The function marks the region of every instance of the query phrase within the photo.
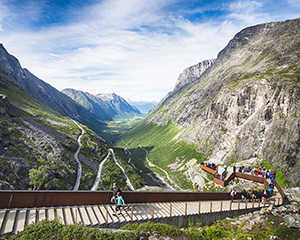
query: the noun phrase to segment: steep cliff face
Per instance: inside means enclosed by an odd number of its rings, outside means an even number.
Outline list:
[[[196,80],[200,78],[201,76],[206,70],[207,69],[211,67],[215,61],[215,59],[211,59],[209,60],[205,60],[183,70],[183,71],[179,76],[177,80],[174,88],[173,91],[169,92],[158,104],[151,109],[150,108],[149,114],[153,113],[156,110],[169,100],[180,91],[189,86],[193,84]]]
[[[195,82],[205,71],[207,69],[212,66],[212,65],[215,61],[215,59],[211,59],[209,60],[205,60],[183,70],[183,71],[179,76],[176,82],[175,86],[173,90],[173,93],[175,93],[188,86]]]
[[[147,120],[163,126],[169,122],[175,125],[183,126],[182,131],[178,134],[177,138],[186,142],[195,144],[197,150],[205,153],[209,160],[217,162],[241,161],[253,158],[260,158],[271,163],[275,167],[282,170],[287,176],[292,185],[300,185],[300,117],[300,19],[263,24],[247,28],[238,33],[219,54],[215,62],[198,78],[177,94],[166,97],[164,103],[149,116]]]

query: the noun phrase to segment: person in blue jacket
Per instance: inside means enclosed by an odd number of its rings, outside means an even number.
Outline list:
[[[125,205],[125,202],[123,198],[120,193],[121,192],[117,192],[117,204],[115,212],[116,215],[118,210],[120,211],[119,215],[120,213],[121,215],[121,207]]]

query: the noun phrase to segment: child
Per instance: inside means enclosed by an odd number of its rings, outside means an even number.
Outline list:
[[[120,212],[119,214],[121,214],[121,206],[123,205],[124,207],[125,203],[125,202],[123,198],[120,194],[120,192],[117,192],[117,203],[116,210],[115,214],[117,214],[118,209]]]

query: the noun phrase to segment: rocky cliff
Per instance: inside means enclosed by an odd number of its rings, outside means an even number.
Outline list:
[[[179,76],[175,84],[173,91],[169,92],[158,104],[151,109],[150,108],[149,114],[153,112],[161,106],[177,93],[186,87],[187,87],[193,84],[206,70],[207,69],[212,66],[212,65],[215,61],[215,59],[211,59],[209,60],[205,60],[187,68],[183,70],[183,71]]]
[[[222,163],[234,161],[240,161],[258,158],[270,162],[272,166],[282,170],[286,175],[292,186],[300,185],[300,103],[300,18],[283,22],[275,22],[249,27],[239,32],[218,55],[214,63],[210,66],[195,80],[182,87],[180,92],[176,94],[169,93],[153,111],[147,121],[161,125],[165,125],[170,122],[183,128],[176,138],[187,143],[193,143],[198,151],[206,154],[208,160]]]

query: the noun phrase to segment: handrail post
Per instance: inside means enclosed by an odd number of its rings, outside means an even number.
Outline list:
[[[280,198],[278,198],[278,205],[279,207]]]
[[[238,213],[240,210],[240,200],[238,200]]]
[[[108,206],[106,204],[106,228],[108,228]]]
[[[222,209],[223,201],[221,201],[220,213],[222,214]]]
[[[252,199],[252,211],[254,208],[254,199]]]
[[[75,209],[75,223],[77,223],[77,206]]]
[[[152,223],[154,219],[154,204],[152,204]]]
[[[248,200],[246,198],[245,206],[245,210],[247,213],[247,206]]]
[[[274,197],[274,201],[273,205],[275,206],[276,202],[276,199]]]
[[[266,202],[266,198],[264,201],[264,207],[265,209]]]
[[[260,207],[260,205],[261,199],[259,199],[258,206],[259,209]]]
[[[210,203],[210,215],[212,215],[212,200]]]
[[[230,207],[229,211],[231,214],[232,205],[232,201],[230,201]]]
[[[133,205],[131,203],[131,225],[133,222]]]
[[[199,202],[198,215],[200,218],[200,214],[201,202]]]
[[[187,218],[187,201],[185,204],[185,218]]]
[[[172,214],[172,203],[170,203],[170,220],[171,222]]]

